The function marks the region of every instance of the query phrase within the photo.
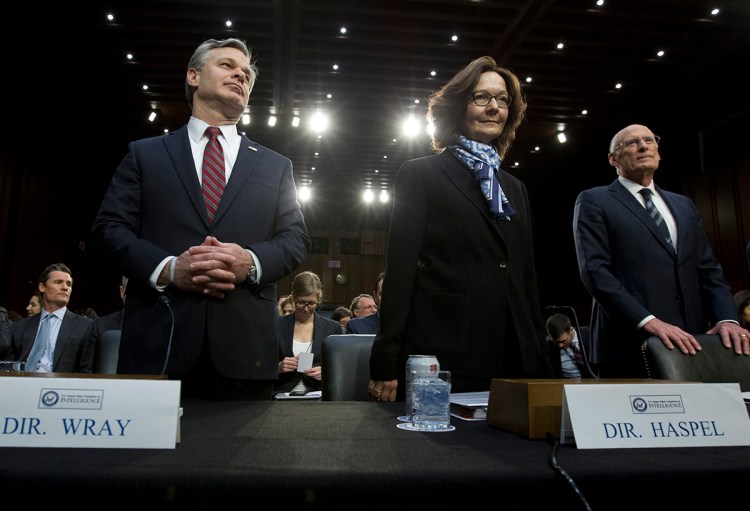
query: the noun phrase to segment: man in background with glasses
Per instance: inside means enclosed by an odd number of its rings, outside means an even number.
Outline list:
[[[659,336],[668,349],[678,349],[687,355],[693,355],[701,348],[693,334],[719,334],[725,344],[739,354],[750,355],[750,333],[740,326],[730,288],[723,276],[722,268],[714,256],[697,209],[690,198],[655,187],[653,179],[660,162],[659,137],[644,125],[631,125],[618,132],[610,143],[608,160],[619,176],[612,184],[583,191],[576,199],[573,226],[579,270],[583,283],[593,298],[591,333],[593,345],[592,359],[603,378],[647,377],[640,349],[641,341],[650,336]]]

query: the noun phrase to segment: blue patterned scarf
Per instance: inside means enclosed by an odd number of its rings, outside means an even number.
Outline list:
[[[460,135],[458,145],[452,145],[448,148],[470,169],[474,172],[476,180],[479,184],[484,196],[488,202],[491,213],[494,217],[509,221],[511,216],[516,214],[504,193],[495,174],[502,163],[495,147],[470,140]]]

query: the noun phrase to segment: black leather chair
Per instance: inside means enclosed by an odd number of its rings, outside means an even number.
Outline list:
[[[329,336],[323,340],[321,351],[322,379],[321,384],[322,390],[321,401],[368,401],[367,387],[370,377],[369,362],[371,347],[375,337],[374,334],[338,334]]]
[[[739,383],[742,392],[750,392],[750,356],[744,355],[737,355],[734,350],[725,348],[718,334],[700,334],[695,336],[703,349],[694,355],[685,355],[678,349],[668,350],[660,339],[654,336],[650,337],[643,342],[642,349],[644,360],[649,378],[669,380],[694,381],[708,383]]]
[[[119,355],[119,349],[121,330],[107,330],[101,333],[97,338],[94,351],[93,373],[104,374],[116,374]]]

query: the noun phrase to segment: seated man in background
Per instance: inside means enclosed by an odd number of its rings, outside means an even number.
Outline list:
[[[93,320],[71,312],[67,308],[72,291],[73,281],[71,270],[61,262],[46,267],[38,279],[38,287],[43,299],[43,307],[42,312],[13,323],[11,327],[11,342],[8,355],[11,360],[25,361],[25,372],[91,372],[91,367],[85,367],[82,356]]]
[[[579,337],[568,316],[558,313],[549,317],[546,322],[546,329],[549,336],[550,346],[550,360],[554,371],[557,377],[574,378],[589,377],[590,374],[586,367],[586,362],[580,347]]]
[[[377,334],[380,326],[380,316],[379,311],[382,292],[382,285],[384,277],[384,272],[380,272],[376,282],[376,288],[371,297],[375,305],[374,311],[367,314],[357,316],[347,323],[346,328],[346,333],[357,334]],[[363,305],[368,305],[367,302],[359,299],[360,312]],[[370,295],[364,295],[365,297]]]

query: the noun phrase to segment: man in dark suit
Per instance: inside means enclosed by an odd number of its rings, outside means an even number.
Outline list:
[[[44,299],[42,312],[15,322],[11,326],[11,342],[8,356],[12,359],[26,362],[25,372],[56,372],[60,373],[91,372],[91,366],[87,364],[82,356],[87,342],[92,320],[69,311],[67,307],[72,291],[73,282],[71,270],[61,262],[46,267],[38,279],[39,290]],[[48,324],[46,329],[41,326],[42,321]]]
[[[612,184],[583,191],[576,200],[573,225],[579,270],[583,283],[593,297],[591,332],[593,344],[592,362],[598,366],[600,377],[646,377],[640,349],[641,340],[649,336],[658,336],[669,350],[676,347],[686,354],[695,354],[700,345],[693,335],[699,333],[720,334],[725,345],[740,354],[750,355],[749,333],[739,326],[736,308],[721,267],[714,257],[697,209],[690,198],[663,190],[653,184],[653,176],[659,165],[658,137],[643,125],[630,125],[613,136],[608,157],[610,165],[616,168],[618,177]],[[659,213],[646,210],[648,195],[653,195],[652,201]],[[645,188],[651,189],[651,194],[641,192]]]
[[[188,64],[185,89],[193,112],[188,124],[171,134],[132,142],[106,193],[92,229],[92,239],[104,258],[129,278],[117,373],[154,374],[165,373],[182,381],[183,395],[233,399],[269,399],[277,374],[278,352],[276,340],[276,282],[305,262],[311,246],[297,198],[291,160],[240,135],[235,126],[245,110],[257,72],[246,45],[238,39],[210,40],[199,45]]]
[[[379,310],[381,303],[382,285],[385,273],[381,272],[378,276],[376,283],[376,288],[373,293],[372,297],[378,310],[374,313],[367,316],[352,318],[347,324],[345,333],[352,334],[377,334],[380,326],[380,314]],[[354,324],[351,324],[353,320]]]

